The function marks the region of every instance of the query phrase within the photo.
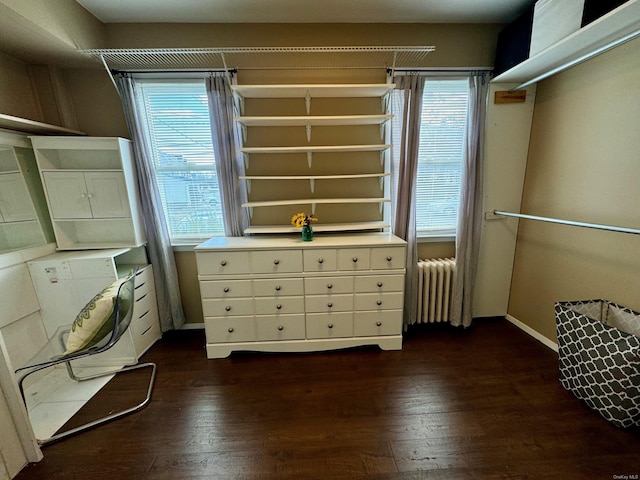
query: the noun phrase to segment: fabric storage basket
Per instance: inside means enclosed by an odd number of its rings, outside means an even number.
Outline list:
[[[560,302],[555,304],[559,359],[560,381],[564,388],[572,392],[614,425],[625,428],[640,425],[640,314],[605,300],[587,300],[571,302]]]

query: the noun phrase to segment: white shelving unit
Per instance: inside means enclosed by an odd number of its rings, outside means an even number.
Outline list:
[[[331,232],[369,230],[385,230],[389,228],[390,178],[389,152],[391,147],[388,124],[392,117],[387,111],[389,93],[395,88],[393,84],[312,84],[306,85],[232,85],[238,109],[243,114],[235,117],[236,122],[242,127],[244,144],[238,151],[244,156],[245,166],[249,170],[252,157],[264,155],[283,159],[306,155],[308,174],[294,173],[290,174],[264,169],[258,174],[248,174],[240,177],[247,185],[250,200],[241,205],[249,210],[252,223],[245,233],[286,233],[298,231],[295,227],[284,224],[291,217],[283,214],[282,224],[261,225],[253,223],[255,209],[282,207],[310,208],[310,213],[315,214],[317,205],[334,205],[338,206],[378,204],[378,218],[361,220],[356,213],[349,221],[331,222],[314,224],[314,230]],[[323,115],[311,115],[311,104],[314,98],[328,99],[339,98],[347,101],[351,98],[378,98],[380,102],[380,113]],[[317,145],[312,143],[312,132],[314,127],[339,127],[356,128],[379,126],[379,141],[328,144]],[[268,146],[264,145],[246,144],[248,133],[252,127],[297,128],[302,127],[306,129],[306,144]],[[306,115],[253,115],[246,99],[299,99],[304,101]],[[326,168],[315,172],[314,160],[323,162],[323,154],[344,154],[343,162],[348,162],[352,154],[366,154],[370,165],[377,164],[377,168],[346,173],[338,172],[327,172]],[[251,198],[252,188],[258,182],[285,182],[290,185],[308,182],[308,197],[283,198],[283,188],[273,187],[273,197],[255,199]],[[318,185],[328,182],[360,182],[377,180],[381,196],[374,194],[354,194],[348,190],[327,196],[316,195]],[[300,138],[299,130],[291,135]]]
[[[494,78],[492,82],[509,82],[520,83],[533,82],[559,72],[581,61],[603,52],[619,43],[630,39],[640,34],[640,0],[630,0],[622,5],[526,60]]]
[[[140,208],[134,163],[130,141],[121,138],[101,137],[44,137],[36,136],[31,138],[35,153],[59,250],[73,250],[133,247],[142,245],[146,241]]]

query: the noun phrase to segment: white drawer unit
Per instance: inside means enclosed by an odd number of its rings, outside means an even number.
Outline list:
[[[312,242],[302,242],[298,236],[270,237],[216,237],[195,248],[204,317],[208,358],[224,358],[234,351],[299,352],[320,351],[366,345],[376,345],[385,350],[402,349],[402,330],[406,242],[388,233],[363,233],[347,235],[318,234]]]

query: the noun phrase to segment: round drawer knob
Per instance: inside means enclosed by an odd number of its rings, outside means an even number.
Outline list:
[[[318,261],[319,264],[321,264],[325,261],[324,260],[323,258],[319,258]]]
[[[280,331],[284,330],[284,326],[280,325],[276,328]]]
[[[231,306],[226,306],[225,309],[227,312],[231,310]]]
[[[381,300],[377,300],[376,303],[378,306],[382,305],[382,301]]]
[[[226,293],[228,293],[230,289],[228,288],[230,287],[224,287],[223,291]]]
[[[333,327],[333,324],[331,323],[330,323],[326,326],[330,329],[334,328]]]
[[[233,333],[234,329],[233,327],[229,327],[228,330],[229,333]]]
[[[222,260],[220,263],[221,266],[226,266],[227,264],[226,260]]]
[[[378,321],[376,322],[376,326],[380,327],[382,324],[382,322]]]
[[[277,265],[281,262],[277,259],[275,259],[273,263],[275,264],[273,265]]]
[[[357,257],[353,257],[352,260],[355,264],[358,260],[358,259]]]
[[[282,309],[282,305],[281,304],[277,304],[276,307],[278,310]]]
[[[326,305],[330,308],[334,307],[333,306],[333,302],[332,304],[331,302]]]
[[[332,289],[333,286],[330,282],[328,285],[327,283],[327,288],[330,289]]]
[[[279,285],[278,284],[275,288],[276,291],[280,291],[281,290],[281,286]]]
[[[382,287],[383,285],[383,283],[382,282],[378,282],[377,285],[378,287]]]
[[[392,259],[392,257],[391,256],[387,256],[386,259],[386,260],[390,262]]]

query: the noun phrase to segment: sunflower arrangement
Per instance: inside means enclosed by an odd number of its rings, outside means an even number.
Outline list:
[[[298,213],[293,215],[291,219],[291,224],[297,227],[302,227],[306,225],[308,226],[312,222],[317,221],[317,218],[312,215],[309,215],[305,213]]]

